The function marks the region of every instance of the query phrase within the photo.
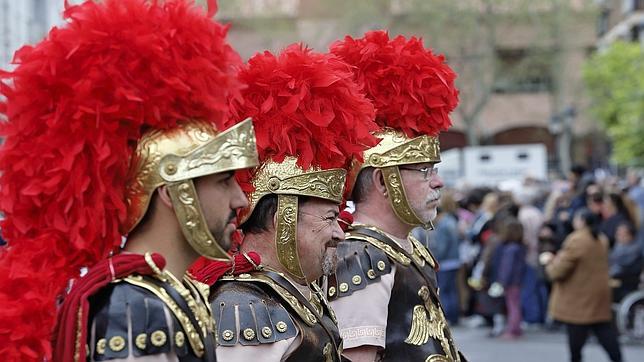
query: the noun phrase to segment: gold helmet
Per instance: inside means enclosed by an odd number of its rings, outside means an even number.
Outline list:
[[[132,231],[138,224],[146,213],[153,193],[159,186],[167,185],[175,212],[185,238],[195,251],[210,259],[229,259],[228,254],[220,245],[210,232],[204,218],[192,179],[212,174],[253,167],[258,165],[254,131],[251,120],[248,119],[219,134],[210,124],[198,121],[190,121],[179,124],[176,128],[167,131],[153,130],[144,134],[137,146],[132,161],[126,189],[127,213],[122,232],[126,234]]]
[[[248,177],[249,208],[242,212],[242,228],[262,199],[269,195],[277,195],[275,246],[280,263],[292,277],[300,281],[305,279],[297,249],[297,231],[298,197],[303,196],[325,199],[340,204],[343,200],[347,171],[356,159],[362,161],[362,151],[378,141],[370,132],[377,128],[373,121],[374,109],[354,81],[350,67],[333,55],[316,53],[299,45],[291,45],[277,56],[267,52],[253,56],[240,73],[240,80],[248,86],[242,92],[244,101],[235,103],[232,110],[240,117],[252,117],[256,129],[261,166]]]
[[[440,148],[438,138],[438,133],[447,129],[451,124],[449,114],[458,104],[458,91],[455,87],[454,82],[456,75],[444,61],[444,57],[432,54],[431,50],[424,48],[421,40],[414,37],[407,39],[402,36],[390,39],[386,31],[372,31],[366,33],[363,38],[355,39],[349,36],[331,45],[331,52],[353,66],[355,72],[356,80],[364,86],[368,97],[372,100],[377,111],[376,121],[381,129],[374,134],[382,140],[377,146],[365,151],[365,161],[359,168],[375,167],[382,170],[383,175],[392,208],[399,219],[408,225],[421,225],[427,228],[432,228],[431,221],[423,221],[411,208],[400,176],[399,165],[440,162]]]

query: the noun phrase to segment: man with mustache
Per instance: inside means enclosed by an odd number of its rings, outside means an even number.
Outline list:
[[[226,259],[235,225],[229,218],[238,209],[249,205],[235,177],[235,171],[257,166],[258,160],[252,121],[228,122],[228,98],[238,96],[241,86],[234,71],[242,59],[225,41],[226,27],[212,20],[214,14],[188,0],[147,1],[133,0],[106,0],[65,6],[66,22],[36,45],[18,50],[15,71],[0,73],[8,82],[0,84],[0,111],[7,116],[2,126],[5,138],[0,157],[0,186],[2,190],[3,232],[10,244],[3,250],[0,265],[0,304],[3,308],[0,353],[3,361],[216,361],[214,325],[208,306],[207,288],[183,274],[200,255],[214,259]]]
[[[278,55],[267,52],[256,54],[240,72],[239,78],[247,87],[243,90],[241,99],[233,99],[231,108],[235,118],[252,117],[256,131],[261,165],[253,172],[241,175],[242,185],[248,195],[250,206],[242,211],[240,218],[244,238],[235,260],[257,263],[257,255],[261,255],[261,264],[247,273],[237,273],[241,264],[237,263],[220,278],[198,270],[194,272],[211,284],[211,308],[216,319],[218,340],[217,357],[223,361],[250,361],[258,358],[262,361],[340,361],[342,346],[335,317],[316,281],[335,268],[336,246],[345,236],[338,223],[339,206],[343,199],[347,173],[355,160],[360,161],[365,148],[375,145],[377,140],[371,133],[375,128],[373,107],[353,79],[351,67],[333,55],[316,53],[297,43],[288,47]]]
[[[376,120],[381,129],[375,134],[382,140],[379,144],[366,151],[351,198],[355,205],[354,222],[338,248],[337,273],[328,279],[327,294],[336,313],[345,350],[343,354],[352,361],[462,361],[461,357],[454,344],[437,295],[436,273],[437,263],[428,250],[408,233],[416,226],[432,227],[431,221],[435,218],[443,184],[438,174],[437,164],[440,160],[438,134],[450,126],[449,114],[458,104],[458,92],[454,85],[456,75],[444,62],[444,58],[424,49],[421,40],[399,36],[391,40],[385,31],[371,31],[359,40],[347,37],[331,46],[331,52],[355,67],[356,79],[363,84],[377,111]]]

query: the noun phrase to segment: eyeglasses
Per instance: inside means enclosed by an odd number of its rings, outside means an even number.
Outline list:
[[[423,167],[418,169],[418,168],[405,167],[399,166],[399,169],[404,170],[421,172],[423,175],[424,180],[427,181],[436,176],[437,176],[438,172],[438,167]]]

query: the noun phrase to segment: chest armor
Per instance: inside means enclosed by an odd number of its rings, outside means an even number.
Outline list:
[[[296,337],[294,344],[281,361],[310,361],[329,362],[341,360],[342,345],[335,316],[329,307],[324,295],[315,284],[311,285],[312,293],[312,300],[308,300],[288,280],[278,273],[270,271],[262,271],[249,274],[241,274],[237,276],[225,276],[211,288],[211,307],[216,320],[219,349],[240,344],[246,346],[274,343],[278,341]]]
[[[103,361],[126,358],[130,356],[139,357],[155,355],[174,351],[180,362],[216,361],[214,329],[209,321],[212,317],[209,311],[205,292],[198,283],[187,280],[183,283],[188,288],[183,292],[191,294],[190,304],[182,294],[166,282],[153,277],[132,275],[109,285],[90,298],[90,311],[89,318],[94,333],[88,333],[88,360]],[[170,320],[166,319],[165,309],[170,311]]]
[[[327,293],[331,300],[348,296],[357,290],[364,289],[370,284],[379,282],[382,275],[391,273],[392,265],[396,265],[396,270],[388,310],[386,333],[386,347],[380,357],[385,361],[417,361],[448,362],[461,361],[461,357],[456,349],[437,294],[436,261],[422,244],[410,236],[409,240],[413,248],[411,253],[404,250],[393,240],[378,229],[370,227],[361,227],[348,232],[345,241],[338,246],[338,264],[335,275],[330,278]]]

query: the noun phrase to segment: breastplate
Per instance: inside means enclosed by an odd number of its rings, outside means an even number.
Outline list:
[[[270,343],[294,337],[296,328],[298,333],[295,347],[290,349],[281,361],[316,361],[323,362],[340,361],[342,345],[335,317],[318,286],[312,285],[313,297],[310,302],[285,278],[277,273],[269,271],[261,271],[250,274],[242,274],[238,276],[225,276],[213,286],[212,301],[213,314],[217,317],[218,339],[222,349],[236,344],[255,345]],[[235,314],[235,306],[239,312]],[[235,329],[239,324],[239,332]]]
[[[202,328],[205,319],[210,319],[211,315],[197,317],[183,296],[166,282],[150,277],[143,277],[134,275],[109,285],[93,296],[90,300],[90,320],[94,325],[94,340],[90,341],[88,351],[94,361],[102,361],[126,358],[130,355],[135,357],[152,356],[173,351],[180,362],[216,361],[214,332],[209,328]],[[189,285],[195,302],[203,304],[204,311],[206,310],[205,295],[201,294],[197,286]],[[171,319],[166,321],[164,307],[170,311]]]
[[[336,279],[331,278],[330,284],[332,289],[328,294],[338,298],[351,294],[353,289],[357,290],[365,287],[370,283],[379,282],[381,273],[390,273],[392,264],[396,266],[395,277],[388,309],[385,349],[381,354],[382,361],[430,361],[434,362],[449,361],[462,361],[454,344],[437,293],[436,271],[437,263],[430,253],[422,244],[410,236],[409,240],[414,249],[410,254],[403,249],[393,240],[378,229],[371,227],[360,227],[351,231],[338,250],[346,250],[346,255],[342,255],[343,263],[339,263]],[[367,275],[367,283],[355,283],[348,288],[341,287],[351,283],[342,281],[349,275],[362,271]],[[372,251],[374,247],[387,256],[385,264],[373,256],[378,254]],[[359,256],[363,250],[367,257]],[[359,267],[352,264],[361,264]]]

